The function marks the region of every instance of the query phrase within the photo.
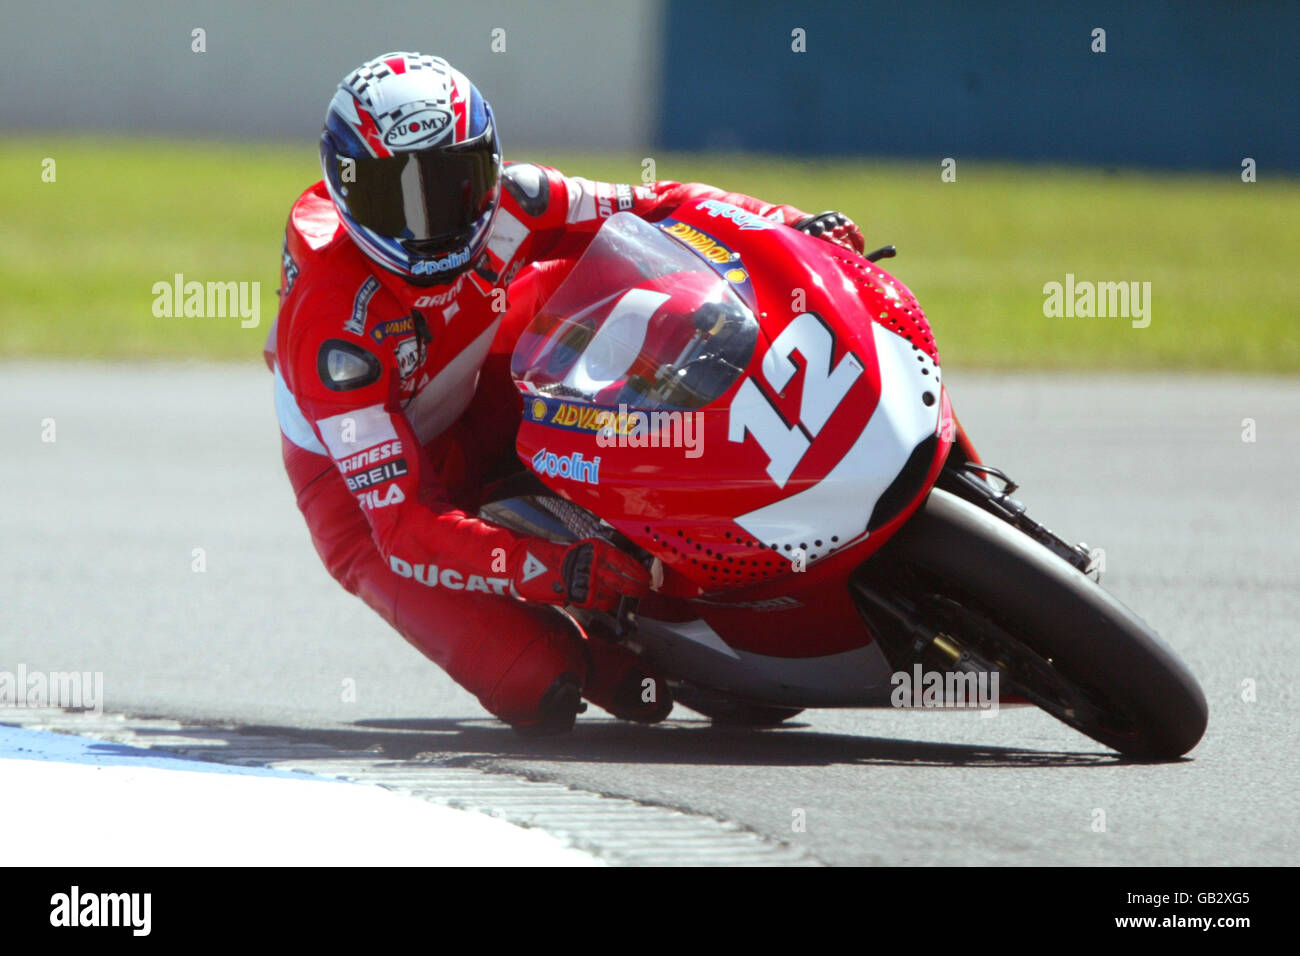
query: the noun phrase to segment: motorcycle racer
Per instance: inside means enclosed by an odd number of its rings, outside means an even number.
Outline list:
[[[664,181],[635,185],[595,182],[530,163],[503,164],[492,109],[471,82],[440,57],[395,51],[369,61],[343,79],[329,104],[320,145],[323,179],[303,192],[290,211],[282,254],[281,305],[267,343],[286,470],[318,553],[330,574],[476,697],[488,711],[525,733],[569,730],[585,698],[622,719],[660,721],[673,706],[667,687],[647,664],[620,646],[584,632],[561,607],[609,609],[650,589],[650,574],[637,560],[597,538],[566,545],[521,535],[476,517],[494,480],[511,464],[521,405],[509,372],[511,350],[520,332],[563,279],[606,218],[623,210],[655,222],[689,201],[714,199],[862,252],[862,236],[850,220],[834,212],[817,216],[707,186]]]

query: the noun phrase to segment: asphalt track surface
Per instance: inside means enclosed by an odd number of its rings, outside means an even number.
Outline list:
[[[992,719],[972,712],[813,711],[775,732],[720,731],[681,707],[664,726],[639,728],[589,712],[567,738],[527,742],[485,716],[474,701],[328,577],[312,549],[280,465],[269,374],[250,366],[0,364],[3,508],[0,518],[0,669],[103,671],[106,711],[256,727],[258,732],[333,735],[400,760],[417,755],[728,820],[831,864],[1290,864],[1298,850],[1297,622],[1300,618],[1300,382],[1273,379],[967,374],[949,368],[944,382],[983,455],[1019,480],[1031,515],[1066,536],[1106,548],[1106,585],[1161,632],[1201,680],[1211,708],[1208,735],[1186,760],[1166,764],[1132,764],[1032,708],[1005,709]],[[43,420],[55,419],[55,442],[42,442]],[[193,571],[195,548],[204,549],[206,572]],[[1255,441],[1243,441],[1244,418],[1254,420]]]

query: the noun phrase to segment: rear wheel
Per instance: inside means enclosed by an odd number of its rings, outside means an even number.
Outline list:
[[[858,570],[853,585],[859,602],[893,667],[903,670],[922,660],[956,670],[997,669],[1003,689],[1023,696],[1076,729],[1126,755],[1151,759],[1173,759],[1189,751],[1200,739],[1207,724],[1208,706],[1195,678],[1149,626],[1086,575],[1020,531],[975,505],[936,488],[923,506],[885,547]]]

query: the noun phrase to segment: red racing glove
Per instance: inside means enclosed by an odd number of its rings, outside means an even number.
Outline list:
[[[865,241],[858,227],[844,214],[832,211],[827,211],[803,219],[794,224],[793,228],[812,236],[832,242],[860,255],[865,252]]]
[[[567,547],[539,539],[532,539],[516,547],[513,564],[515,570],[512,581],[515,592],[524,600],[555,605],[571,604],[581,608],[614,609],[622,596],[639,597],[648,593],[651,581],[649,572],[639,561],[605,541],[595,538],[589,538]]]

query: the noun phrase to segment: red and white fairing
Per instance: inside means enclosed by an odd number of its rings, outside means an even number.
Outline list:
[[[624,215],[612,218],[521,339],[514,355],[514,374],[526,400],[517,451],[557,492],[600,516],[659,559],[665,572],[660,594],[642,603],[638,622],[661,659],[677,659],[694,673],[707,664],[711,686],[773,698],[769,680],[799,688],[798,700],[807,706],[811,690],[826,705],[872,703],[887,686],[888,670],[848,593],[847,576],[911,516],[934,484],[955,430],[932,334],[916,299],[898,279],[859,256],[713,199],[687,203],[669,220],[653,224]],[[645,289],[659,283],[712,284],[714,300],[730,309],[740,302],[757,329],[750,355],[733,368],[720,361],[712,398],[697,408],[675,407],[671,397],[646,383],[673,381],[688,373],[671,364],[684,353],[655,341],[658,317]],[[595,388],[578,373],[591,366],[603,370]]]

